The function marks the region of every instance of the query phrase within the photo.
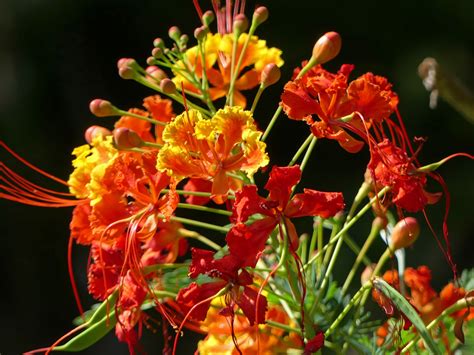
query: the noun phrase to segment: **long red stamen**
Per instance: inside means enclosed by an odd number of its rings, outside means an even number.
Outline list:
[[[78,291],[74,276],[72,258],[73,236],[72,238],[72,234],[69,238],[68,247],[67,261],[68,263],[68,271],[71,285],[75,299],[78,310],[84,322],[85,322],[84,312]]]
[[[196,10],[200,19],[202,19],[203,15],[203,13],[198,0],[193,0],[193,3]]]

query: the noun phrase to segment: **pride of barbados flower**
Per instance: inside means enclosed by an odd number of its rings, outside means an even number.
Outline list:
[[[243,172],[250,178],[258,169],[267,165],[269,160],[265,150],[266,144],[260,141],[261,132],[257,130],[254,120],[250,111],[246,111],[237,106],[232,107],[228,106],[220,110],[210,119],[204,119],[199,111],[189,110],[176,117],[165,129],[163,133],[164,146],[158,152],[157,168],[178,179],[187,177],[198,178],[212,181],[212,194],[217,196],[226,195],[230,187],[236,190],[240,185],[240,181],[228,175]]]
[[[442,184],[449,209],[449,195],[442,178],[433,171],[454,156],[474,157],[465,153],[457,153],[433,164],[420,166],[414,149],[397,108],[399,99],[386,78],[368,73],[349,81],[354,66],[345,64],[334,74],[320,66],[336,57],[341,49],[341,37],[335,32],[328,32],[315,42],[312,55],[284,86],[281,101],[272,117],[255,110],[263,91],[281,78],[282,52],[254,34],[257,28],[269,18],[266,7],[256,7],[250,22],[244,14],[245,1],[211,1],[212,11],[202,11],[197,0],[194,4],[201,22],[194,32],[195,45],[187,46],[191,39],[174,25],[167,33],[173,44],[168,48],[163,38],[156,38],[145,68],[129,57],[118,60],[119,76],[135,81],[156,92],[143,100],[142,107],[122,110],[103,98],[91,101],[90,110],[98,118],[118,117],[114,123],[90,126],[85,133],[86,143],[73,149],[72,172],[67,183],[33,166],[0,141],[0,146],[26,166],[67,188],[70,192],[56,191],[33,184],[0,162],[0,198],[36,206],[73,207],[68,252],[69,273],[81,320],[78,326],[50,346],[29,353],[85,350],[114,328],[117,339],[127,344],[130,354],[142,351],[139,341],[144,326],[156,331],[159,324],[165,344],[163,352],[176,354],[183,329],[207,334],[197,347],[199,354],[235,354],[314,353],[327,346],[339,354],[352,349],[371,354],[375,335],[378,345],[390,350],[401,350],[396,340],[405,341],[403,351],[419,346],[419,336],[431,353],[439,353],[439,342],[447,352],[460,345],[445,345],[450,334],[463,341],[463,322],[473,319],[472,271],[458,278],[450,247],[445,216],[443,227],[445,246],[438,240],[455,278],[439,295],[430,287],[431,275],[428,267],[405,268],[403,279],[392,269],[379,278],[388,259],[402,271],[405,264],[403,249],[411,247],[422,231],[416,218],[404,214],[423,211],[427,220],[426,206],[437,202],[441,195],[426,192],[427,176]],[[316,141],[321,138],[335,140],[346,151],[354,154],[367,147],[370,155],[362,185],[347,211],[341,191],[325,192],[313,189],[311,179],[304,179]],[[266,170],[270,162],[265,141],[283,110],[291,120],[304,121],[311,132],[287,165],[279,163]],[[74,243],[88,249],[87,279],[89,295],[101,303],[95,310],[84,312],[73,275],[72,250]],[[342,283],[334,273],[345,245],[355,254],[353,266]],[[377,320],[365,308],[371,291],[376,301],[391,319],[377,330]],[[350,230],[369,211],[375,212],[369,236]],[[387,248],[374,265],[366,255],[380,234]],[[362,263],[366,263],[362,287],[354,293],[350,286]],[[259,86],[249,111],[243,92]],[[263,133],[258,129],[266,115],[272,118]],[[257,185],[263,179],[266,197]],[[181,215],[183,210],[193,210],[194,215]],[[215,19],[217,30],[214,34],[210,27]],[[284,137],[288,149],[292,137]],[[442,332],[431,331],[438,323]],[[201,219],[201,213],[216,217]]]

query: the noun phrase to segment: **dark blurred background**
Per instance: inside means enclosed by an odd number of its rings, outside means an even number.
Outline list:
[[[143,65],[151,50],[153,38],[166,37],[169,26],[176,25],[191,36],[199,22],[191,0],[158,1],[90,0],[2,0],[0,4],[0,138],[29,161],[65,180],[71,172],[71,150],[84,143],[83,131],[92,124],[108,125],[113,122],[93,117],[88,110],[88,102],[95,97],[107,98],[122,108],[139,107],[144,97],[153,93],[138,84],[120,79],[116,72],[116,60],[122,57],[134,57]],[[285,63],[281,82],[266,91],[255,117],[264,128],[276,108],[284,82],[290,78],[293,68],[309,57],[315,40],[326,31],[337,30],[343,37],[343,52],[327,66],[334,71],[343,63],[356,64],[355,77],[367,71],[388,77],[401,99],[399,108],[411,136],[425,136],[429,138],[419,157],[422,163],[430,163],[457,151],[473,152],[474,126],[441,100],[435,111],[428,108],[428,95],[417,75],[417,66],[424,57],[432,56],[474,89],[474,2],[470,0],[391,1],[261,1],[270,9],[270,19],[256,33],[269,44],[283,49]],[[66,257],[70,209],[46,209],[24,206],[0,199],[2,229],[0,266],[3,275],[0,288],[0,354],[7,355],[49,345],[71,328],[71,321],[77,314],[67,274]],[[460,269],[473,267],[472,238],[474,227],[471,208],[474,195],[474,171],[472,163],[463,158],[454,160],[439,170],[448,184],[452,198],[449,223],[454,257]],[[327,191],[343,190],[346,200],[351,201],[362,179],[369,154],[349,155],[333,142],[321,141],[317,145],[304,179],[304,186]],[[427,263],[433,271],[435,289],[439,289],[453,276],[420,214],[420,219],[425,229],[415,248],[407,251],[407,264],[415,266]],[[269,140],[269,152],[274,164],[286,164],[309,132],[304,124],[287,120],[282,116]],[[87,250],[76,248],[74,254],[78,285],[87,307],[94,302],[87,296],[85,276]],[[86,354],[127,354],[126,346],[117,343],[112,334]],[[23,175],[40,184],[52,185],[13,160],[2,150],[0,159]],[[444,207],[442,202],[426,210],[435,229],[440,232]],[[161,342],[158,336],[148,334],[143,341],[150,353],[157,353]],[[368,217],[352,235],[360,244],[367,232]],[[349,265],[340,264],[338,271],[344,278]],[[256,2],[248,1],[248,15],[253,9]],[[430,182],[430,191],[439,191],[440,187]],[[204,10],[209,9],[208,1],[200,1]],[[353,256],[346,251],[344,259]],[[191,340],[183,338],[182,345]]]

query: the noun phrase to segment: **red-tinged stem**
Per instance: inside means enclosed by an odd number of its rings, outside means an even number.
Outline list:
[[[54,349],[57,346],[65,339],[72,335],[76,333],[80,330],[81,330],[89,325],[86,323],[84,323],[73,329],[61,337],[48,348],[47,349],[45,353],[45,355],[49,355]],[[31,352],[31,354],[38,352],[38,350],[33,351],[35,352]]]
[[[199,4],[198,0],[193,0],[193,3],[196,10],[198,14],[200,20],[201,19],[202,21],[203,14],[202,10]]]
[[[69,238],[68,247],[67,262],[68,260],[68,271],[71,285],[76,303],[79,312],[81,316],[83,321],[85,322],[84,312],[79,295],[77,287],[74,276],[72,258],[73,236],[72,238],[72,234]]]

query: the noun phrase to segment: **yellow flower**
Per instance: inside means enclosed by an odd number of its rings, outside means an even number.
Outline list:
[[[110,163],[118,154],[112,143],[112,136],[103,136],[99,135],[93,139],[91,145],[83,145],[75,148],[72,153],[76,157],[72,162],[74,169],[68,180],[69,189],[72,194],[81,199],[85,198],[96,199],[98,198],[97,190],[99,189],[100,181],[106,168]]]
[[[163,140],[166,144],[159,150],[157,165],[158,170],[164,171],[178,179],[189,177],[196,177],[213,181],[212,193],[216,195],[226,195],[230,185],[228,174],[243,171],[250,177],[260,168],[267,165],[269,160],[265,152],[266,144],[260,141],[261,133],[257,129],[250,111],[246,111],[239,107],[228,107],[218,111],[211,119],[205,120],[197,110],[189,110],[176,117],[165,129],[163,133]]]

